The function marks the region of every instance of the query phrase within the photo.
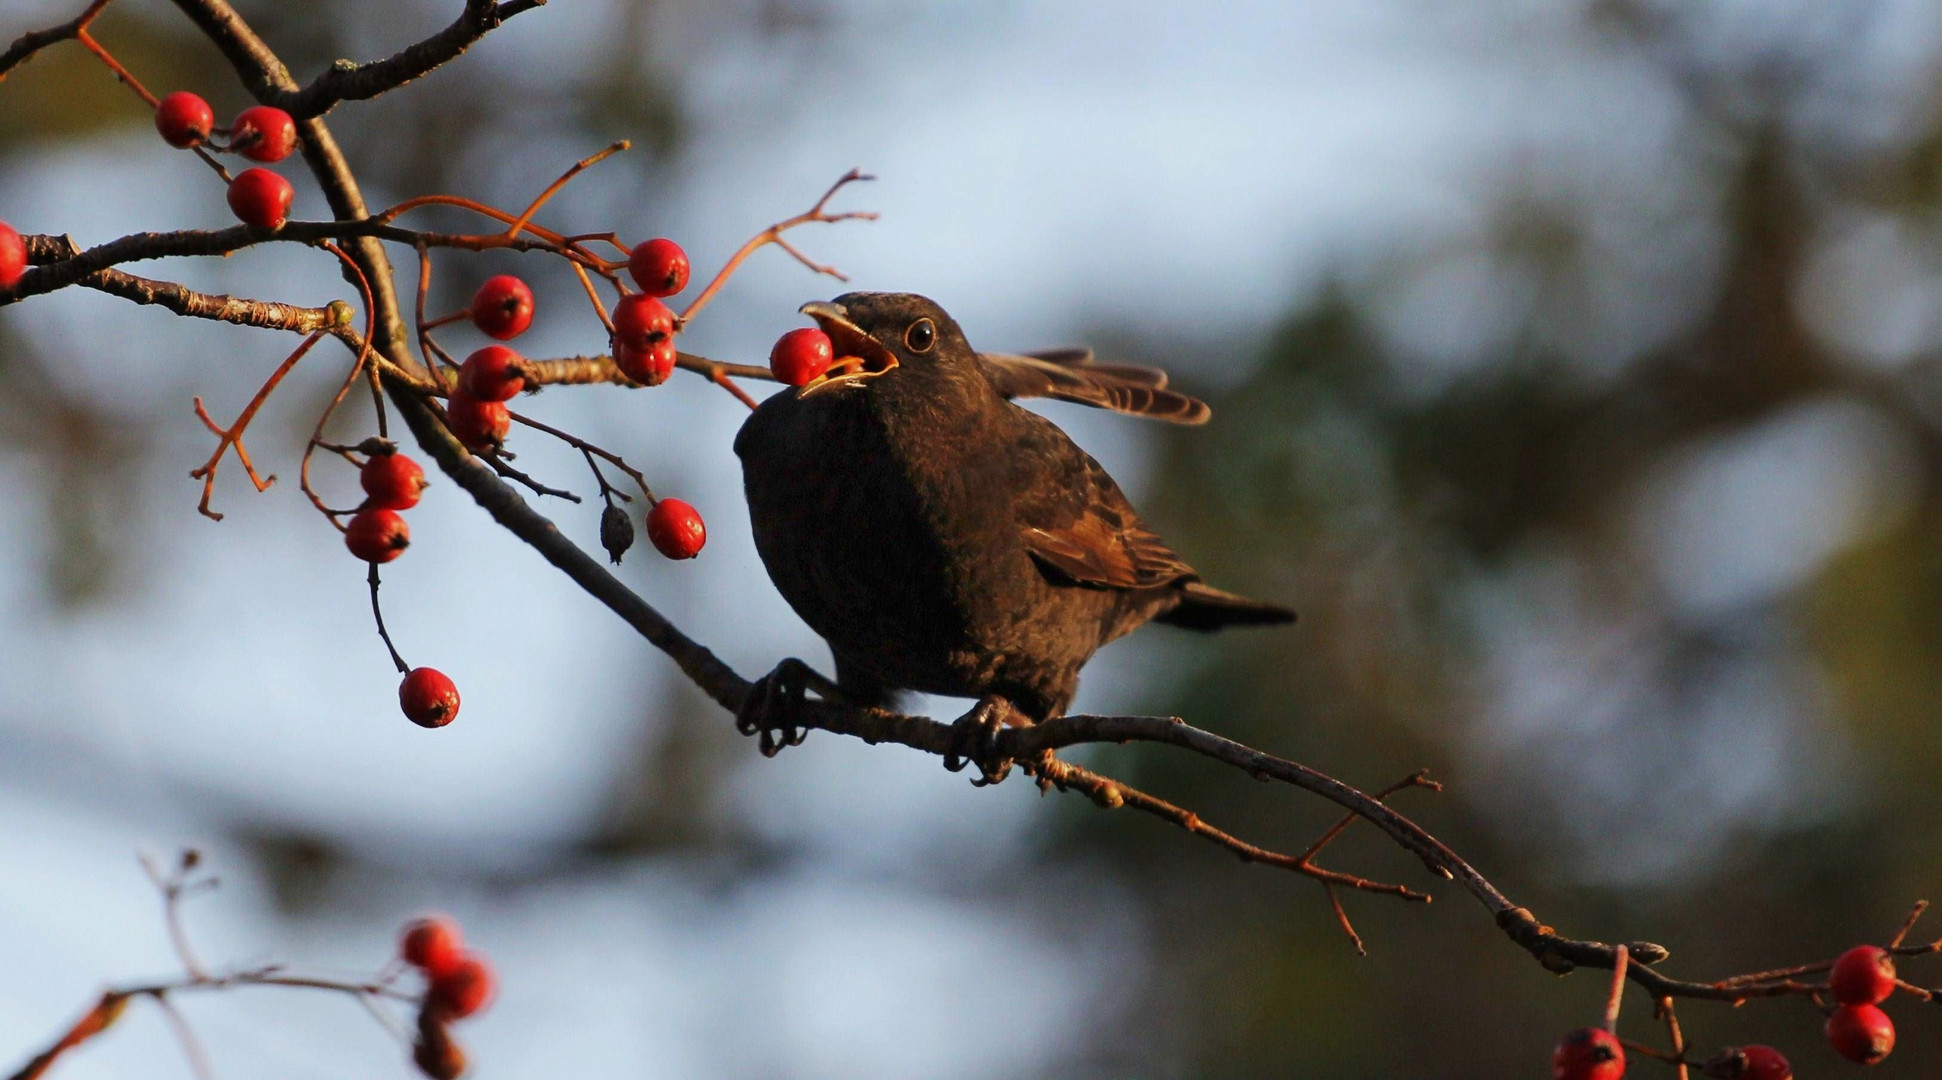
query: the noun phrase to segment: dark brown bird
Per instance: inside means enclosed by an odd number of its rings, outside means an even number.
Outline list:
[[[785,715],[807,686],[861,705],[889,705],[899,689],[980,699],[959,725],[960,733],[994,736],[1000,720],[1040,722],[1063,713],[1076,691],[1079,670],[1101,646],[1152,620],[1206,632],[1228,625],[1289,623],[1293,611],[1214,589],[1142,523],[1114,480],[1054,424],[1007,399],[1047,396],[1179,423],[1200,424],[1211,414],[1205,403],[1167,389],[1163,371],[1097,363],[1083,350],[1027,355],[977,354],[948,314],[922,295],[858,292],[802,307],[832,339],[839,362],[815,383],[773,395],[751,415],[736,438],[756,546],[779,592],[832,649],[837,677],[833,687],[799,661],[786,661],[755,688],[739,719],[745,733],[762,732],[765,753],[801,739]]]

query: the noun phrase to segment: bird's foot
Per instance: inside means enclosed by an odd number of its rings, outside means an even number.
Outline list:
[[[736,728],[742,735],[759,736],[759,748],[764,757],[774,757],[783,747],[800,745],[808,733],[796,724],[808,689],[815,689],[823,698],[833,698],[838,692],[834,683],[811,668],[798,658],[783,659],[769,674],[754,683],[737,713]]]
[[[985,696],[965,714],[952,724],[944,765],[949,771],[960,771],[970,764],[977,764],[981,775],[972,779],[973,785],[984,786],[1001,782],[1008,775],[1013,765],[1012,759],[998,755],[998,738],[1008,718],[1016,713],[1014,707],[1002,697]]]

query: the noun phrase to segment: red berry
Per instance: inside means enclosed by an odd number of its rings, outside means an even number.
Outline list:
[[[155,118],[158,131],[166,142],[178,148],[190,148],[206,140],[213,129],[213,112],[207,102],[198,95],[185,91],[176,91],[162,98],[157,104]]]
[[[475,293],[470,308],[472,321],[481,331],[498,340],[509,340],[524,332],[532,323],[535,307],[533,294],[523,280],[511,275],[497,275],[486,280]]]
[[[525,387],[520,368],[524,360],[518,353],[504,346],[493,345],[482,348],[472,353],[462,364],[459,375],[459,386],[466,396],[484,402],[501,402],[511,399]]]
[[[268,163],[280,161],[290,155],[296,144],[297,134],[293,119],[285,110],[271,106],[255,106],[245,110],[237,116],[230,129],[230,147],[251,160]]]
[[[434,976],[454,971],[463,959],[463,948],[460,928],[454,920],[439,914],[416,919],[406,926],[400,938],[400,958]],[[413,671],[438,675],[430,669],[420,668]]]
[[[655,386],[667,381],[675,366],[678,354],[672,337],[663,337],[641,350],[616,342],[615,358],[617,367],[632,380],[650,386]]]
[[[690,263],[684,250],[671,239],[655,238],[643,242],[632,249],[629,260],[630,273],[643,291],[649,296],[664,297],[679,293],[687,286],[690,276]]]
[[[496,449],[503,444],[511,424],[509,408],[502,402],[481,401],[457,389],[449,396],[446,408],[448,425],[454,436],[471,450],[480,451]]]
[[[1848,1004],[1838,1007],[1825,1023],[1824,1034],[1835,1051],[1849,1060],[1863,1064],[1874,1064],[1884,1059],[1892,1051],[1895,1041],[1895,1030],[1890,1019],[1881,1009],[1871,1004]]]
[[[294,189],[288,180],[266,169],[253,167],[237,175],[228,187],[227,201],[237,217],[246,224],[261,228],[280,229],[287,219],[294,197]]]
[[[657,502],[649,512],[646,523],[650,540],[664,556],[676,560],[694,558],[700,551],[706,542],[706,530],[702,519],[693,506],[679,499],[667,498]]]
[[[1789,1060],[1775,1049],[1762,1045],[1751,1045],[1739,1050],[1745,1061],[1745,1068],[1741,1075],[1742,1080],[1794,1080]]]
[[[777,340],[771,351],[770,364],[772,370],[780,381],[791,386],[804,386],[823,374],[834,361],[834,349],[830,338],[821,329],[805,327],[790,331]]]
[[[427,485],[423,468],[405,454],[394,453],[371,456],[360,469],[360,483],[367,496],[366,506],[399,511],[410,509],[418,503],[423,490]]]
[[[373,563],[386,563],[398,557],[409,544],[409,530],[403,518],[393,510],[373,507],[359,510],[348,522],[344,538],[347,548],[359,559]]]
[[[1618,1080],[1625,1074],[1626,1062],[1623,1048],[1614,1035],[1605,1029],[1588,1027],[1573,1031],[1561,1040],[1554,1051],[1552,1067],[1554,1080]]]
[[[489,1003],[496,989],[496,979],[491,968],[481,955],[467,952],[450,971],[434,976],[428,994],[427,1003],[444,1011],[445,1015],[453,1019],[463,1018],[481,1010]]]
[[[24,242],[16,230],[4,222],[0,222],[0,289],[11,289],[24,274],[26,267],[26,254]]]
[[[1859,945],[1843,953],[1833,964],[1829,979],[1830,988],[1837,1001],[1846,1004],[1879,1004],[1893,993],[1896,983],[1895,967],[1888,951],[1873,945]]]
[[[455,720],[460,707],[460,696],[453,681],[437,669],[419,667],[409,670],[400,685],[399,692],[401,710],[413,723],[426,728],[439,728]]]
[[[641,353],[647,352],[655,342],[672,337],[675,331],[673,313],[656,297],[644,294],[631,294],[618,301],[613,314],[615,347]]]

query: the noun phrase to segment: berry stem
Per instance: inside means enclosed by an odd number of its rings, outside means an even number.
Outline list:
[[[364,367],[365,353],[361,348],[358,357],[333,398],[320,415],[301,460],[300,469],[300,488],[313,504],[341,534],[346,527],[337,520],[338,516],[354,512],[347,510],[334,510],[327,505],[310,484],[309,475],[310,462],[315,450],[322,447],[337,453],[356,464],[347,449],[325,442],[322,437],[329,420],[348,394]]]
[[[1615,1027],[1619,1016],[1629,960],[1629,951],[1627,945],[1622,944],[1615,946],[1615,959],[1603,1024],[1605,1030],[1615,1032]]]
[[[379,602],[380,577],[377,563],[371,563],[367,578],[376,627],[396,668],[401,674],[409,672],[410,668],[397,651],[388,633],[383,619]]]
[[[748,408],[752,411],[756,410],[759,406],[755,400],[732,381],[728,374],[717,365],[709,371],[708,375],[711,381],[729,392]]]
[[[103,62],[123,84],[129,87],[140,96],[151,110],[157,107],[159,100],[152,94],[103,47],[94,39],[85,25],[76,30],[75,39]]]
[[[601,301],[594,285],[586,269],[577,262],[572,262],[572,266],[593,306],[600,321],[610,337],[615,331],[614,323],[605,306]],[[609,278],[624,296],[626,291],[616,278]]]
[[[593,443],[564,431],[512,411],[510,415],[514,421],[551,435],[587,454],[596,455],[608,461],[635,481],[651,505],[657,501],[640,471],[627,464],[623,458]],[[599,476],[597,467],[594,473]],[[603,478],[600,483],[605,486]]]
[[[204,146],[199,145],[191,148],[191,151],[213,170],[222,180],[226,185],[233,182],[234,178],[222,163],[215,158]]]
[[[581,446],[582,453],[600,488],[600,494],[606,505],[610,507],[614,506],[613,499],[616,495],[623,501],[631,502],[631,496],[608,483],[598,465],[591,450]]]
[[[1667,1027],[1677,1076],[1677,1080],[1689,1080],[1689,1072],[1686,1057],[1687,1045],[1674,1008],[1674,1000],[1669,996],[1658,999],[1657,1008]],[[1622,951],[1626,947],[1619,946]],[[1621,956],[1626,955],[1621,951]]]

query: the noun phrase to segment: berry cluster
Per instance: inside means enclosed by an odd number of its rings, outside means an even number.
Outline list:
[[[450,1023],[476,1014],[489,1004],[496,991],[496,976],[483,956],[464,947],[458,925],[449,918],[434,915],[418,919],[406,926],[400,938],[400,959],[424,973],[427,983],[418,1018],[418,1035],[414,1045],[414,1061],[423,1073],[434,1080],[453,1080],[466,1070],[466,1056],[448,1031]]]
[[[1933,1001],[1934,994],[1900,981],[1893,960],[1893,948],[1900,945],[1902,934],[1898,934],[1889,948],[1863,944],[1847,950],[1828,965],[1829,977],[1824,987],[1805,987],[1819,1004],[1821,990],[1832,996],[1836,1004],[1828,1013],[1823,1032],[1828,1045],[1843,1058],[1864,1066],[1879,1063],[1891,1053],[1896,1043],[1896,1028],[1880,1006],[1901,987]],[[1610,1022],[1604,1029],[1588,1028],[1573,1032],[1557,1045],[1553,1059],[1553,1080],[1618,1080],[1625,1072],[1624,1048],[1612,1034]],[[1699,1065],[1701,1074],[1713,1080],[1792,1080],[1792,1069],[1786,1057],[1770,1046],[1756,1045],[1728,1049]],[[1918,905],[1909,922],[1910,927],[1926,905]],[[1778,973],[1788,975],[1816,969],[1807,968]],[[1645,1047],[1647,1053],[1664,1056]]]
[[[284,110],[271,106],[253,106],[240,112],[226,131],[227,143],[212,142],[214,115],[207,101],[190,91],[175,91],[158,100],[155,107],[155,124],[163,140],[173,147],[202,151],[206,148],[239,155],[255,162],[277,163],[289,156],[297,146],[298,136],[294,119]],[[254,227],[273,230],[283,227],[294,200],[294,188],[287,179],[267,169],[252,166],[230,180],[226,200],[238,220]]]
[[[660,299],[686,288],[691,266],[683,249],[672,240],[655,237],[631,248],[628,269],[644,291],[623,296],[612,311],[612,344],[617,367],[631,380],[653,387],[667,380],[678,358],[674,340],[679,331],[675,315]],[[538,383],[528,377],[523,358],[509,346],[488,345],[470,354],[462,364],[446,405],[448,425],[456,438],[477,453],[502,449],[512,419],[507,402],[523,390],[537,391]],[[465,314],[480,331],[499,341],[510,341],[531,327],[535,309],[532,291],[518,276],[500,275],[488,279],[476,292]],[[676,498],[655,499],[645,522],[650,540],[665,557],[678,560],[696,557],[706,542],[706,527],[693,505]],[[603,543],[616,560],[632,541],[632,524],[612,505],[603,520]]]
[[[670,239],[654,238],[635,246],[629,254],[628,269],[642,292],[623,296],[612,312],[614,354],[616,365],[628,378],[648,386],[660,385],[672,374],[678,356],[674,340],[680,329],[677,318],[661,299],[682,291],[690,279],[690,263],[683,249]]]
[[[489,451],[501,448],[512,424],[508,401],[529,387],[520,354],[503,345],[490,345],[475,351],[462,363],[446,404],[447,424],[455,437],[473,451]],[[528,330],[535,314],[535,300],[529,286],[513,275],[498,275],[487,279],[476,291],[466,313],[479,330],[497,341],[509,341]]]
[[[371,439],[357,447],[368,455],[359,470],[361,486],[366,497],[344,528],[345,545],[355,557],[375,566],[395,560],[410,544],[410,530],[400,512],[416,506],[428,484],[421,466],[386,440]],[[425,728],[439,728],[456,718],[461,701],[453,680],[434,668],[407,668],[399,690],[401,710],[413,722]]]
[[[1874,1064],[1886,1058],[1894,1047],[1896,1034],[1893,1024],[1879,1005],[1896,991],[1898,980],[1891,954],[1875,945],[1859,945],[1843,953],[1835,962],[1830,972],[1829,990],[1839,1004],[1826,1020],[1824,1034],[1832,1048],[1844,1058],[1862,1064]]]
[[[674,367],[676,320],[657,297],[685,288],[690,272],[686,254],[672,241],[654,238],[632,249],[629,270],[648,292],[625,295],[614,312],[616,358],[631,378],[651,385],[664,380]],[[522,356],[509,346],[491,343],[469,354],[451,378],[444,411],[447,427],[458,441],[476,453],[502,455],[513,417],[507,403],[518,394],[540,389]],[[410,544],[410,530],[401,512],[415,506],[426,484],[423,468],[383,439],[371,439],[355,448],[367,455],[359,470],[366,498],[344,526],[345,544],[354,556],[375,566],[395,560]],[[467,320],[494,341],[512,341],[531,327],[536,311],[533,290],[517,276],[501,274],[484,281],[465,310],[437,322]],[[400,707],[418,725],[433,729],[450,723],[458,713],[461,698],[453,681],[435,668],[406,666],[401,659]],[[695,558],[706,542],[706,527],[697,510],[684,500],[649,496],[653,504],[646,518],[647,534],[657,550],[670,559]],[[633,526],[602,482],[610,503],[602,520],[602,540],[615,560],[632,544]]]

